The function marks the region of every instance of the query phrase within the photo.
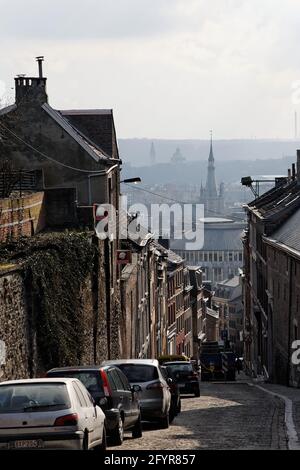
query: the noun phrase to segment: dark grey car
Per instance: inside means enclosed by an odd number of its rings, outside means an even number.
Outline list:
[[[169,386],[160,369],[158,361],[154,359],[129,359],[127,360],[122,360],[106,361],[101,365],[114,365],[121,369],[128,379],[131,385],[140,385],[140,402],[142,419],[146,421],[154,421],[159,423],[161,428],[169,428],[169,414],[171,403],[171,395]]]

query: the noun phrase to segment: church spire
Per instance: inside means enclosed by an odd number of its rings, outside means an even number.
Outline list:
[[[215,174],[215,167],[214,163],[215,163],[213,151],[213,134],[211,130],[210,152],[208,162],[208,169],[206,187],[206,193],[208,197],[213,198],[218,196],[217,189]]]

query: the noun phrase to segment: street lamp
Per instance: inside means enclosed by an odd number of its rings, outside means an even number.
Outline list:
[[[125,184],[133,183],[138,184],[136,183],[141,183],[142,181],[140,177],[136,177],[134,178],[126,179],[122,181],[120,181],[120,184],[124,183]]]

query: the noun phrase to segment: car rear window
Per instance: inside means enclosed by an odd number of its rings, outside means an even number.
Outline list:
[[[124,373],[130,383],[141,383],[148,382],[159,379],[157,368],[153,366],[149,365],[123,364],[119,365],[118,363],[118,368]]]
[[[57,377],[74,378],[80,380],[92,396],[92,397],[96,398],[94,397],[104,396],[104,392],[103,387],[100,371],[73,371],[69,370],[65,371],[56,371],[50,372],[46,375],[49,377]]]
[[[189,364],[171,364],[167,366],[168,371],[173,374],[176,373],[189,373],[193,372],[193,369],[192,364],[188,363]]]
[[[59,383],[49,383],[37,384],[32,383],[28,384],[8,385],[0,386],[0,414],[10,413],[31,412],[37,411],[40,412],[47,412],[72,408],[71,405],[67,388],[65,384]]]

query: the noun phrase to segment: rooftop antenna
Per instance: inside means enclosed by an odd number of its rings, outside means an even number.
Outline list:
[[[36,56],[37,63],[38,61],[39,74],[39,78],[43,78],[43,66],[42,64],[44,60],[44,56],[38,56],[37,58]]]

